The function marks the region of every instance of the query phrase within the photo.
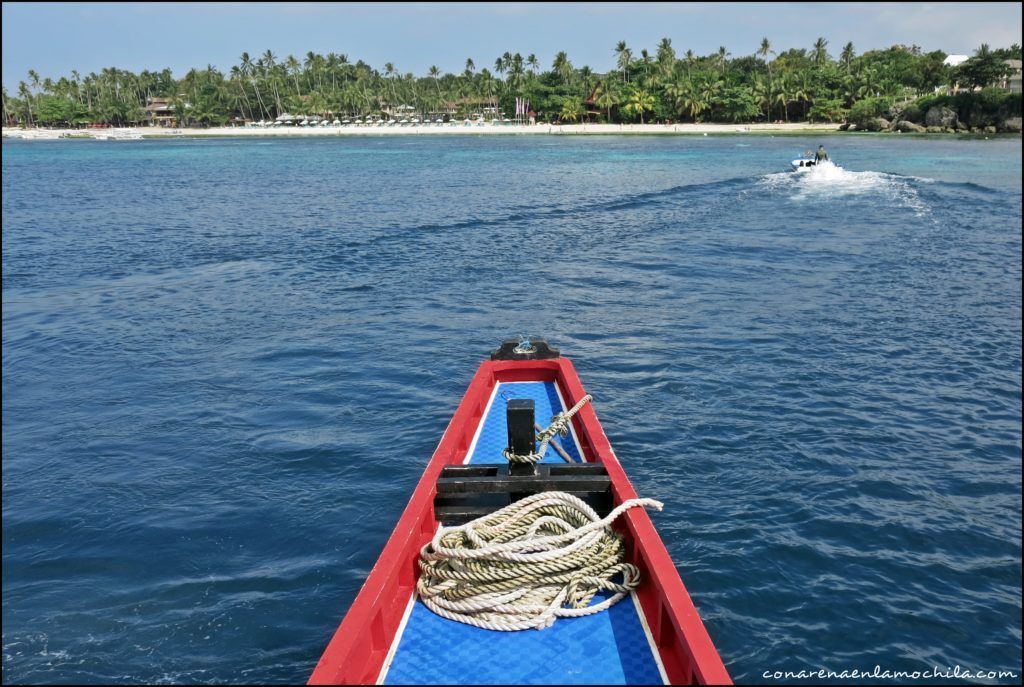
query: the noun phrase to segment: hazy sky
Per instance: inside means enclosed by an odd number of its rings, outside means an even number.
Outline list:
[[[342,53],[380,69],[390,60],[400,72],[422,75],[434,64],[444,72],[461,72],[469,56],[479,68],[493,68],[495,58],[506,51],[535,54],[546,70],[557,52],[565,49],[573,63],[602,71],[614,68],[616,42],[624,39],[636,55],[645,47],[653,54],[661,37],[670,37],[678,55],[689,49],[707,55],[724,45],[733,56],[752,55],[765,35],[775,48],[809,47],[819,35],[827,39],[833,57],[848,40],[853,42],[858,53],[899,43],[970,55],[982,42],[996,48],[1021,42],[1021,3],[1014,3],[515,3],[157,3],[4,3],[2,9],[2,82],[12,91],[30,68],[55,79],[76,69],[83,74],[112,66],[138,71],[170,67],[179,78],[187,69],[211,64],[226,71],[245,50],[255,57],[269,48],[282,59],[290,53],[300,58],[308,51]]]

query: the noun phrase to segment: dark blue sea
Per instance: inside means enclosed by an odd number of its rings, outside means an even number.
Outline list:
[[[417,137],[283,140],[4,141],[2,150],[3,683],[303,683],[370,570],[480,361],[507,336],[544,336],[574,361],[610,439],[638,492],[667,504],[654,520],[728,669],[737,682],[767,682],[765,670],[1021,671],[1021,141],[880,136],[706,136],[702,137]],[[790,158],[823,142],[840,169],[786,173]]]

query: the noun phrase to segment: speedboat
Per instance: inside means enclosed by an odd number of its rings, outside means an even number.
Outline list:
[[[731,684],[730,677],[646,508],[660,510],[662,503],[639,498],[608,440],[571,361],[543,339],[507,340],[480,364],[394,530],[309,678],[311,684]],[[606,548],[591,548],[589,536],[607,537],[618,558],[604,569]],[[480,570],[491,572],[491,581],[474,588]],[[599,563],[576,558],[600,550]],[[580,514],[582,524],[573,525],[567,512]],[[519,564],[537,566],[524,578]],[[569,537],[574,543],[560,548]]]
[[[817,164],[814,157],[802,157],[791,160],[791,166],[793,172],[805,172],[809,171]]]

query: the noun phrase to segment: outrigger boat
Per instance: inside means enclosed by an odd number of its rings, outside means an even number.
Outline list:
[[[313,671],[308,684],[731,684],[730,678],[673,563],[646,510],[632,505],[638,497],[606,438],[572,363],[541,339],[530,341],[507,340],[478,369],[387,544]],[[582,617],[560,617],[544,628],[502,632],[462,623],[432,612],[434,605],[417,590],[426,575],[423,553],[454,528],[473,523],[556,493],[583,501],[599,518],[613,519],[608,534],[622,545],[626,561],[639,572],[639,582],[606,610]],[[562,418],[562,440],[550,439],[554,451],[545,453],[549,438],[545,436],[536,464],[516,464],[514,455],[536,448],[534,431],[548,418]],[[610,593],[603,591],[585,603],[607,602]]]

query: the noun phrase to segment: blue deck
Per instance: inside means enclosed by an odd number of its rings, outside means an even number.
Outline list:
[[[414,604],[383,682],[387,684],[662,684],[663,680],[641,621],[635,601],[632,597],[617,604],[607,611],[587,617],[558,619],[551,628],[508,633],[485,630],[444,619],[434,614],[417,600]],[[551,416],[564,409],[552,382],[501,383],[469,458],[469,463],[505,463],[501,453],[507,442],[504,400],[511,398],[532,398],[535,402],[537,422],[545,427]],[[560,442],[575,461],[580,461],[580,449],[571,435]],[[550,448],[543,462],[562,463],[563,459]]]

